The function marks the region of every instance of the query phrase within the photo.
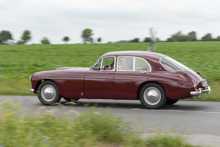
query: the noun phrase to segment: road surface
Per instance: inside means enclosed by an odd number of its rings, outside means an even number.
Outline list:
[[[22,106],[20,110],[22,115],[30,115],[34,113],[42,114],[45,112],[50,112],[56,115],[65,115],[68,117],[72,117],[76,116],[78,112],[90,111],[92,106],[96,106],[96,111],[101,112],[105,111],[114,113],[123,117],[125,121],[131,121],[134,131],[142,133],[153,133],[159,131],[163,132],[167,132],[171,131],[175,133],[194,134],[205,134],[220,135],[220,102],[206,102],[184,101],[180,101],[175,104],[176,105],[166,106],[161,109],[145,109],[138,100],[94,100],[80,99],[76,105],[67,105],[45,106],[41,104],[36,96],[0,96],[0,100],[7,99],[12,99],[16,103],[21,103]],[[62,98],[60,103],[66,103],[65,102]]]

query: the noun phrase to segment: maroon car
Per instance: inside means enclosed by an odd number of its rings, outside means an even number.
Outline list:
[[[210,86],[208,86],[207,81],[199,74],[175,60],[165,55],[157,53],[145,51],[120,51],[116,52],[109,52],[100,57],[96,63],[91,68],[71,68],[67,67],[61,68],[51,71],[45,71],[36,73],[31,76],[30,79],[32,83],[32,88],[30,91],[38,95],[40,102],[46,105],[49,105],[60,101],[61,97],[68,101],[73,100],[77,100],[81,98],[94,99],[112,99],[135,100],[140,100],[143,105],[147,108],[159,108],[166,104],[174,104],[180,99],[190,98],[196,96],[200,96],[204,93],[210,94],[211,90]]]

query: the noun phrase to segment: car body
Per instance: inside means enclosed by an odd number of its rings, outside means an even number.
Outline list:
[[[210,94],[211,90],[210,86],[208,86],[207,81],[199,74],[175,60],[165,55],[157,53],[145,51],[119,51],[115,52],[109,52],[101,56],[93,66],[89,68],[75,68],[67,67],[61,68],[51,71],[46,71],[35,73],[30,77],[32,88],[30,91],[38,95],[39,100],[44,104],[48,105],[59,101],[61,97],[65,98],[67,100],[84,98],[91,99],[112,99],[135,100],[140,100],[143,105],[148,108],[160,108],[166,104],[172,104],[176,102],[180,99],[191,98],[195,96],[200,96],[204,93]]]

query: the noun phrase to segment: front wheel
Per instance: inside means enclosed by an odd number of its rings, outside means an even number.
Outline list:
[[[43,84],[42,82],[38,88],[38,92],[39,91],[37,94],[39,99],[42,104],[46,105],[50,105],[56,102],[59,102],[61,98],[60,94],[59,93],[58,89],[55,83],[51,81],[44,81]]]
[[[141,90],[140,93],[140,100],[143,106],[147,107],[145,108],[155,109],[160,108],[165,105],[167,99],[166,98],[165,92],[162,86],[156,83],[149,83],[145,85],[144,85]]]

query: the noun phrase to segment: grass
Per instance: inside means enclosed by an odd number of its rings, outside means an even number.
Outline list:
[[[111,43],[107,44],[76,44],[54,45],[0,45],[0,51],[1,55],[0,62],[0,83],[1,81],[0,90],[0,95],[31,95],[28,90],[31,88],[29,80],[30,75],[36,72],[48,70],[53,70],[59,67],[89,67],[93,65],[101,55],[107,52],[112,51],[135,50],[146,50],[148,46],[148,43]],[[210,85],[212,86],[213,92],[209,97],[206,96],[200,100],[205,100],[220,101],[219,95],[216,90],[220,87],[220,42],[174,42],[170,43],[166,42],[158,42],[156,52],[164,54],[169,56],[179,61],[194,70],[201,73],[202,76],[207,79]]]
[[[102,112],[104,113],[98,113],[93,108],[90,112],[79,113],[79,115],[73,119],[60,117],[56,117],[49,114],[35,115],[22,117],[16,114],[20,104],[13,104],[11,100],[5,100],[0,103],[0,115],[1,113],[0,122],[0,146],[3,147],[47,147],[71,147],[69,146],[81,147],[96,146],[100,147],[104,146],[133,147],[135,146],[142,147],[193,147],[193,146],[185,142],[182,138],[163,135],[152,136],[146,139],[141,138],[139,135],[134,133],[130,131],[129,123],[123,122],[122,118],[117,116],[110,113]]]

